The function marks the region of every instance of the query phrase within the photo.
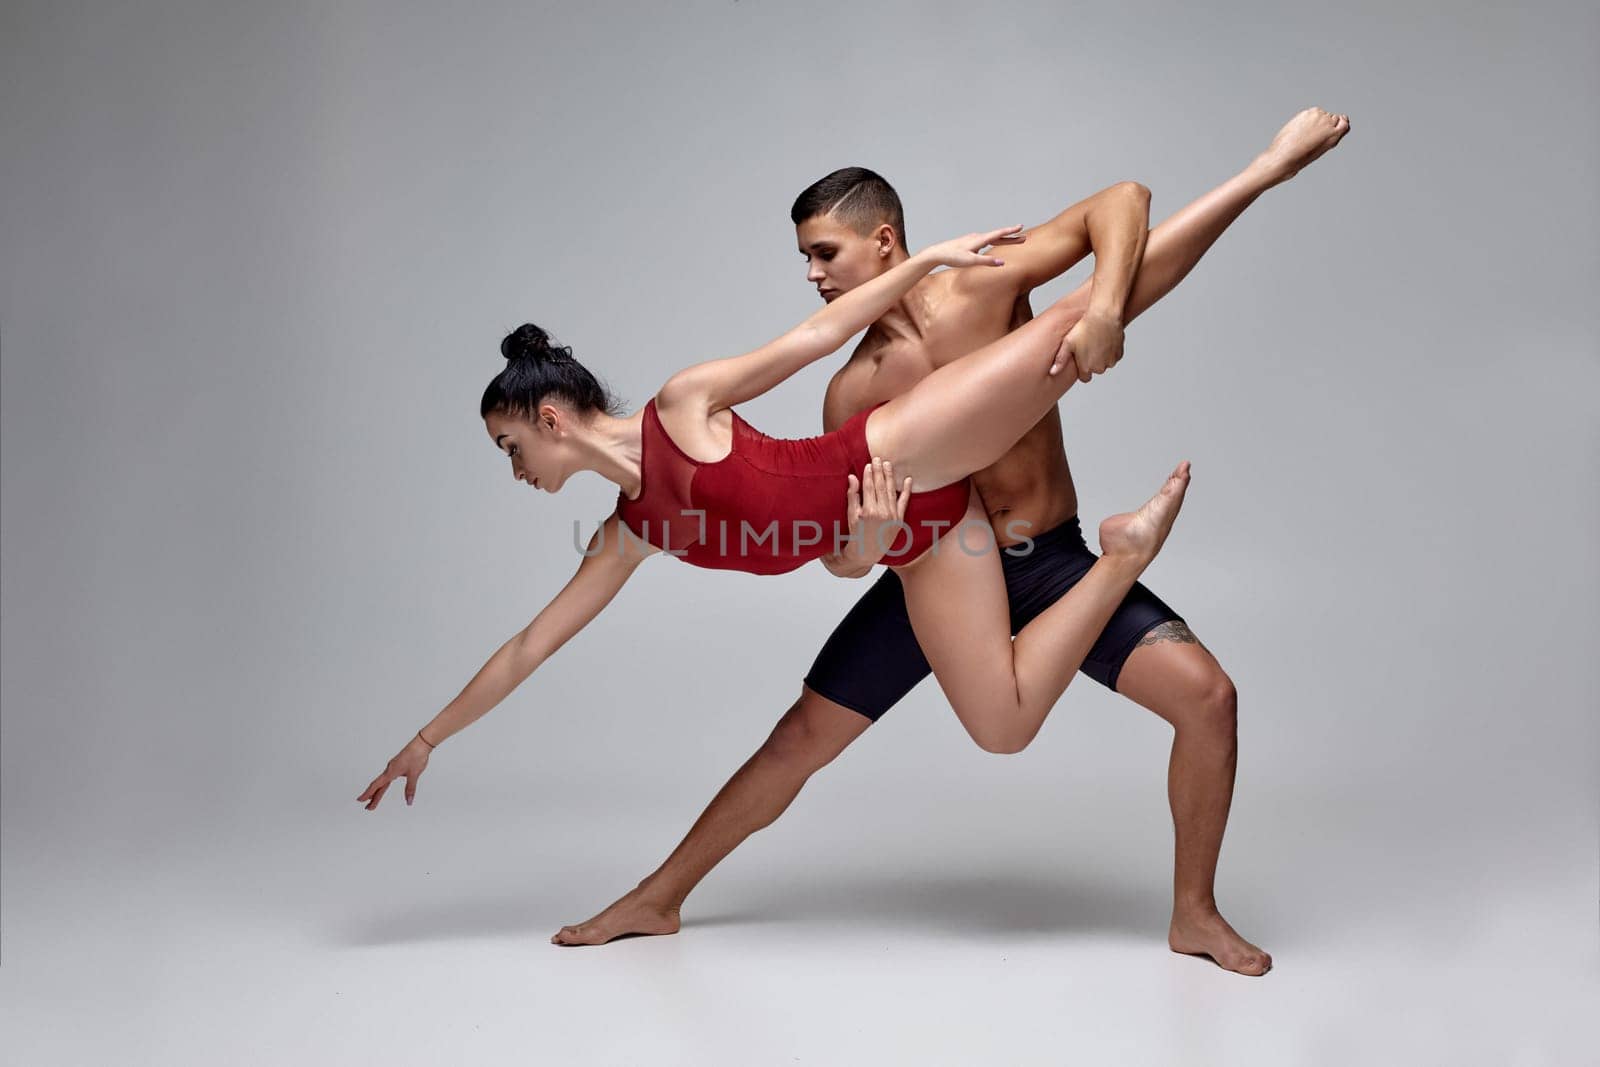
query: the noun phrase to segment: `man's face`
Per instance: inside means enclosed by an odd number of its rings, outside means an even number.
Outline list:
[[[892,265],[891,256],[894,246],[893,228],[884,223],[865,237],[830,215],[820,215],[803,221],[796,228],[798,247],[808,264],[807,281],[813,284],[826,302],[874,278]]]

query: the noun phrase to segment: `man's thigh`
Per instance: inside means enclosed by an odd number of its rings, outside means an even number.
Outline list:
[[[1214,706],[1231,706],[1232,682],[1212,653],[1202,644],[1185,623],[1180,620],[1161,624],[1149,631],[1132,650],[1121,668],[1116,687],[1118,692],[1177,726],[1210,714]]]
[[[887,569],[872,583],[830,635],[804,679],[805,687],[811,692],[874,722],[932,672],[911,626],[900,577],[892,570]]]

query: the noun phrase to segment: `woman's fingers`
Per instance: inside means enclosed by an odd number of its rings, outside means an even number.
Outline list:
[[[979,235],[972,235],[979,240],[977,244],[971,246],[975,252],[983,247],[1000,242],[1004,238],[1012,238],[1013,240],[1007,243],[1014,243],[1025,240],[1025,236],[1018,236],[1023,227],[1019,224],[1005,227]]]
[[[847,479],[847,521],[849,526],[853,528],[858,520],[861,512],[861,500],[859,492],[859,482],[852,472]]]
[[[369,802],[368,809],[376,803],[377,796],[381,796],[381,787],[387,782],[387,771],[373,780],[362,794],[357,798],[358,802]]]
[[[365,810],[374,810],[378,805],[387,789],[390,780],[386,776],[379,779],[382,784],[374,783],[377,787],[375,792],[369,789],[372,794]]]
[[[417,784],[421,771],[416,770],[406,776],[406,787],[404,793],[406,803],[409,807],[413,803],[416,791]]]
[[[897,501],[897,513],[896,517],[903,520],[911,494],[911,490],[912,480],[910,476],[906,476],[904,480],[903,486]]]

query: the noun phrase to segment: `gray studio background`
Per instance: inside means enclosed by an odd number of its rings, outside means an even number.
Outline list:
[[[1364,1048],[1472,1062],[1559,1063],[1591,1038],[1567,1017],[1595,991],[1597,525],[1596,12],[1582,5],[917,5],[719,3],[613,7],[389,4],[7,3],[0,17],[0,341],[3,357],[3,873],[0,877],[0,1018],[18,1063],[129,1062],[491,1062],[540,1048],[554,1062],[1022,1062],[1076,1050],[1102,1062],[1351,1062]],[[913,248],[974,228],[1038,222],[1106,184],[1134,177],[1153,188],[1153,223],[1242,168],[1294,111],[1313,103],[1353,116],[1342,146],[1248,210],[1176,292],[1130,327],[1126,361],[1062,403],[1086,527],[1145,498],[1181,457],[1195,465],[1184,517],[1145,581],[1184,614],[1241,691],[1241,765],[1217,891],[1225,915],[1278,962],[1254,982],[1165,950],[1171,867],[1164,722],[1080,678],[1026,754],[996,758],[974,748],[928,681],[690,897],[683,935],[562,952],[544,939],[605,905],[651,871],[790,702],[820,642],[864,587],[811,568],[773,580],[650,561],[604,615],[491,715],[439,748],[409,809],[397,784],[375,814],[353,800],[385,762],[572,573],[574,521],[591,530],[616,489],[588,475],[554,498],[516,484],[475,414],[504,332],[528,319],[547,326],[636,406],[678,367],[756,346],[817,308],[786,214],[795,193],[831,168],[861,162],[900,187]],[[841,353],[742,410],[768,433],[818,433],[822,390]]]

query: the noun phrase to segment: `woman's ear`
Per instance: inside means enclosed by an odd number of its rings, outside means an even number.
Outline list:
[[[539,405],[537,421],[545,430],[555,431],[560,425],[561,413],[555,406],[547,403]]]

